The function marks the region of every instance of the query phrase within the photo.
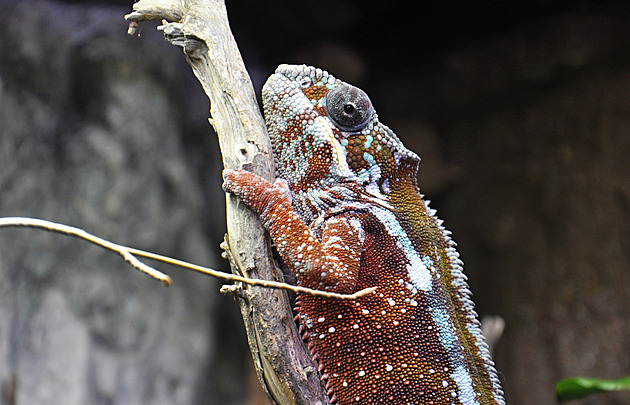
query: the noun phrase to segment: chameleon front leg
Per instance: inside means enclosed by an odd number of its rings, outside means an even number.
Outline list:
[[[233,193],[259,215],[265,227],[269,232],[283,261],[295,272],[299,284],[310,288],[343,293],[353,293],[358,275],[363,239],[363,230],[359,220],[351,214],[342,214],[329,219],[321,226],[321,236],[317,237],[299,217],[292,205],[286,181],[280,179],[272,183],[252,173],[241,170],[225,170],[223,187],[226,192]]]

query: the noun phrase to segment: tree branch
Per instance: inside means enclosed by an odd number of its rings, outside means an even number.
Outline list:
[[[218,0],[142,0],[133,5],[133,12],[126,16],[132,33],[140,20],[168,19],[161,28],[169,41],[183,49],[186,58],[211,101],[211,122],[217,132],[225,168],[244,168],[271,180],[273,171],[269,138],[255,98],[250,79],[230,30],[224,3]],[[286,294],[280,291],[246,286],[243,290],[239,302],[248,337],[249,344],[259,379],[273,404],[327,405],[328,399],[320,380],[316,366],[298,334]],[[234,257],[232,271],[249,278],[253,275],[266,280],[278,280],[282,277],[273,264],[269,240],[256,215],[229,195],[226,202],[228,242]]]
[[[118,254],[133,267],[168,286],[170,286],[172,279],[167,275],[140,261],[136,257],[142,257],[185,268],[213,277],[229,281],[242,283],[252,286],[259,286],[267,288],[279,289],[316,296],[333,300],[355,300],[373,292],[377,287],[367,288],[352,294],[341,294],[307,288],[274,281],[248,278],[234,274],[226,273],[180,260],[146,251],[114,243],[89,233],[82,229],[62,224],[40,219],[24,217],[0,217],[0,227],[23,227],[36,228],[75,237],[82,239]],[[233,261],[233,257],[229,255],[230,261]]]
[[[172,281],[170,277],[143,263],[135,257],[139,251],[133,252],[134,250],[122,245],[117,244],[88,233],[82,229],[66,225],[33,218],[15,217],[2,217],[0,220],[0,227],[26,227],[37,228],[72,236],[80,238],[118,254],[128,263],[133,267],[154,278],[161,281],[164,285],[169,286]]]

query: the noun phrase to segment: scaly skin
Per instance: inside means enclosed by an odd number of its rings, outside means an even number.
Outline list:
[[[419,157],[405,148],[392,131],[380,123],[367,94],[313,67],[281,65],[263,87],[263,101],[266,121],[273,144],[279,180],[274,184],[246,171],[226,171],[224,189],[235,194],[260,215],[283,260],[295,273],[300,286],[349,294],[368,287],[378,286],[373,294],[355,301],[333,301],[307,295],[298,295],[296,309],[301,330],[316,360],[332,402],[340,404],[444,405],[449,404],[504,404],[501,387],[480,328],[454,243],[419,193],[416,179]]]

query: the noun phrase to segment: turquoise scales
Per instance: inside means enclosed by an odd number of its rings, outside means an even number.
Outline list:
[[[235,194],[260,215],[284,262],[295,272],[299,285],[348,294],[374,285],[378,287],[374,293],[357,301],[340,302],[299,294],[296,304],[300,328],[319,367],[332,402],[344,404],[504,404],[500,384],[477,320],[459,258],[448,233],[419,194],[416,177],[420,158],[405,148],[392,131],[380,122],[367,95],[363,91],[313,67],[281,65],[263,87],[264,113],[273,145],[279,179],[273,184],[251,173],[243,171],[226,171],[224,189]]]

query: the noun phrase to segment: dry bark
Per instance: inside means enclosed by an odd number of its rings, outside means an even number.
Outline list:
[[[126,17],[130,22],[130,32],[140,21],[162,19],[169,20],[160,28],[171,43],[182,48],[186,58],[211,101],[211,122],[217,132],[225,168],[243,168],[270,180],[273,172],[270,142],[263,119],[260,113],[249,77],[228,24],[226,9],[223,1],[187,1],[143,0],[134,4],[132,13]],[[306,405],[327,404],[328,400],[318,374],[317,368],[296,329],[286,292],[250,286],[234,286],[227,289],[237,297],[246,329],[250,348],[259,379],[271,401],[277,404],[302,404]],[[273,262],[269,240],[256,215],[233,197],[228,195],[226,202],[228,235],[224,245],[228,250],[233,272],[245,276],[276,280],[282,278]]]

